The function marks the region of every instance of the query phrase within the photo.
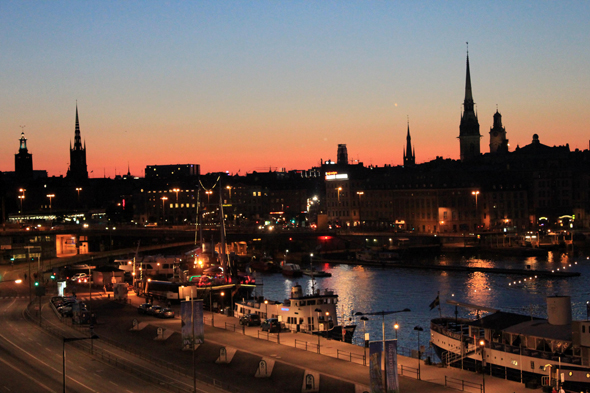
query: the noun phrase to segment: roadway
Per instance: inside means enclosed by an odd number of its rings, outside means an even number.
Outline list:
[[[42,308],[43,318],[43,328],[38,326],[36,308],[30,308],[30,317],[26,311],[28,304],[28,287],[4,281],[1,285],[3,295],[0,299],[0,392],[64,392],[63,371],[63,337],[85,339],[65,343],[66,359],[66,392],[86,393],[91,392],[169,392],[193,392],[193,378],[180,376],[128,353],[121,351],[99,340],[86,340],[89,336],[88,329],[80,331],[60,323],[50,306],[45,302]],[[197,392],[210,393],[220,393],[221,390],[199,382],[197,386]],[[89,354],[91,345],[94,355]]]

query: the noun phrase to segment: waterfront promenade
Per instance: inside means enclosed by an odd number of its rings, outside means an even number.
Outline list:
[[[311,374],[322,380],[323,392],[369,392],[369,368],[363,364],[364,347],[320,338],[320,354],[317,353],[317,336],[300,333],[283,332],[279,334],[268,334],[257,327],[244,328],[237,323],[237,319],[220,314],[213,315],[215,325],[211,327],[212,315],[205,311],[205,345],[196,352],[201,362],[206,358],[216,359],[222,346],[230,354],[236,354],[232,360],[236,365],[219,365],[212,361],[208,364],[199,363],[200,370],[216,378],[223,378],[238,387],[237,391],[300,391],[303,381],[300,376]],[[99,321],[95,329],[97,334],[104,339],[162,359],[163,362],[178,363],[178,368],[186,368],[186,354],[180,350],[178,343],[154,343],[156,328],[163,328],[169,340],[178,339],[181,326],[178,316],[171,320],[163,320],[137,314],[136,306],[145,300],[131,295],[127,304],[117,303],[103,295],[92,294]],[[417,379],[418,359],[399,355],[400,392],[450,392],[460,390],[471,392],[482,392],[483,375],[471,372],[420,363],[421,380]],[[485,393],[519,393],[532,392],[522,384],[485,375]],[[266,381],[253,377],[260,358],[276,366]],[[273,374],[281,371],[283,376],[290,375],[291,381],[273,381]],[[134,318],[139,321],[140,332],[129,332]],[[243,375],[245,370],[251,370],[251,376]],[[79,293],[80,297],[88,299],[84,293]],[[429,335],[425,332],[424,343]],[[200,350],[212,352],[207,355]],[[178,305],[174,307],[178,315]]]

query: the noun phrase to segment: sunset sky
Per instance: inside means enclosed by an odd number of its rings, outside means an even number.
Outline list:
[[[347,144],[349,159],[380,166],[401,164],[408,116],[418,163],[437,157],[459,159],[459,123],[464,95],[466,43],[468,40],[473,93],[479,116],[482,152],[489,152],[489,131],[497,104],[510,142],[510,150],[530,143],[535,132],[549,146],[569,144],[571,149],[588,149],[590,132],[590,1],[193,1],[0,1],[0,171],[12,171],[23,125],[35,170],[47,170],[50,176],[66,175],[69,161],[69,144],[74,139],[75,106],[78,101],[82,138],[86,142],[88,168],[91,178],[126,173],[128,164],[132,174],[143,177],[145,165],[200,163],[202,173],[217,171],[241,173],[279,169],[307,169],[327,159],[336,159],[337,144]]]

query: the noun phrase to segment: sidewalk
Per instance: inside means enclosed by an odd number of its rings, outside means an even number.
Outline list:
[[[214,314],[215,327],[211,326],[211,313],[205,312],[204,318],[205,326],[205,342],[226,348],[228,352],[239,352],[258,358],[279,362],[305,371],[339,380],[356,386],[355,392],[369,391],[369,368],[363,364],[364,347],[326,339],[321,336],[318,355],[318,336],[301,333],[284,332],[279,334],[263,332],[257,327],[244,327],[238,324],[238,319],[220,314]],[[444,368],[434,365],[426,365],[421,360],[420,365],[421,380],[417,380],[418,359],[398,355],[398,372],[400,376],[400,392],[449,392],[461,390],[462,384],[466,383],[464,391],[481,392],[484,377],[480,374],[453,368]],[[485,375],[485,392],[490,393],[530,393],[532,389],[526,389],[523,384]],[[120,323],[131,326],[131,320],[138,318],[135,307],[144,300],[131,295],[128,304],[118,318]],[[178,334],[181,329],[179,317],[172,320],[165,320],[147,317],[143,326],[161,327]],[[111,340],[126,343],[126,329],[118,332],[103,329],[102,334],[108,334]],[[85,294],[79,293],[79,297],[85,298]],[[93,292],[93,300],[97,300]],[[178,306],[174,307],[178,313]]]
[[[440,386],[441,390],[434,390],[434,385],[427,388],[429,392],[441,391],[452,391],[445,387],[445,377],[449,381],[448,386],[461,390],[461,382],[466,381],[471,388],[464,387],[466,391],[480,392],[484,377],[480,374],[451,367],[442,367],[438,365],[426,365],[424,361],[420,361],[420,381],[417,381],[418,359],[405,356],[398,355],[398,371],[402,391],[415,391],[403,389],[405,384],[418,388],[420,383],[429,382]],[[365,378],[354,381],[358,383],[369,384],[368,358],[367,365],[363,367],[364,348],[360,346],[322,338],[320,340],[320,355],[353,363],[364,370]],[[301,333],[280,333],[280,346],[296,347],[304,352],[307,344],[307,352],[317,353],[318,336]],[[485,392],[490,393],[505,393],[509,392],[518,393],[530,393],[536,390],[527,389],[524,384],[485,375]],[[237,319],[220,314],[214,314],[215,329],[235,330],[236,334],[243,334]],[[277,343],[277,334],[267,334],[256,327],[244,328],[246,336],[255,337]],[[211,313],[205,312],[205,324],[211,324]],[[422,387],[421,391],[427,387]]]

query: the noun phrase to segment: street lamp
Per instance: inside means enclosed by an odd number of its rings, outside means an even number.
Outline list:
[[[340,192],[342,191],[342,187],[338,187],[337,189],[338,197],[338,202],[340,202]]]
[[[382,315],[382,352],[381,369],[384,371],[386,363],[385,356],[386,358],[385,345],[385,326],[384,319],[385,315],[394,314],[404,312],[408,312],[412,311],[408,308],[402,310],[392,311],[384,311],[368,313],[358,312],[354,314],[355,316],[378,315]],[[383,386],[387,386],[387,380],[384,372],[382,371],[383,379]]]
[[[20,188],[18,191],[23,195],[18,196],[18,197],[20,201],[21,209],[21,213],[23,210],[23,204],[25,197],[25,193],[26,189]]]
[[[357,191],[359,206],[359,226],[363,225],[362,224],[361,215],[361,196],[364,195],[364,191]]]
[[[318,313],[317,320],[317,330],[318,340],[317,349],[317,353],[320,354],[320,336],[319,321],[322,310],[318,308],[317,307],[314,311]]]
[[[364,365],[366,365],[366,358],[367,358],[366,354],[369,338],[369,333],[366,332],[366,321],[368,321],[368,318],[364,316],[363,316],[359,319],[363,321],[363,333],[365,342],[364,345]]]
[[[475,202],[476,220],[476,225],[479,225],[478,205],[478,196],[480,193],[480,191],[472,191],[472,195],[476,196],[475,197]]]
[[[394,328],[396,335],[396,341],[398,338],[398,334],[399,324],[396,322],[395,321],[393,328],[394,326]]]
[[[211,196],[213,192],[211,191],[213,190],[209,190],[205,191],[205,192],[208,198],[208,206],[210,203],[210,194]]]
[[[423,331],[423,328],[419,326],[415,326],[413,330],[417,331],[418,339],[418,380],[422,379],[421,378],[420,365],[421,354],[420,345],[420,332]],[[485,389],[484,392],[485,393]]]
[[[55,194],[48,194],[46,195],[49,199],[49,203],[50,213],[52,209],[52,198],[55,197]]]
[[[78,203],[80,203],[80,191],[82,191],[82,188],[80,187],[76,187],[75,189],[77,192],[78,199]]]
[[[168,199],[168,197],[164,196],[162,198],[161,196],[162,204],[162,221],[164,224],[165,220],[165,203]]]
[[[178,192],[181,190],[177,188],[174,188],[172,191],[176,193],[176,202],[178,202]]]
[[[483,340],[480,340],[479,344],[481,348],[482,360],[482,393],[485,393],[485,347],[485,340],[481,339]]]
[[[264,300],[265,308],[265,319],[268,319],[268,300]]]
[[[228,186],[230,185],[226,186],[226,189],[230,190],[229,191],[229,200],[231,204],[231,194],[232,186]]]

